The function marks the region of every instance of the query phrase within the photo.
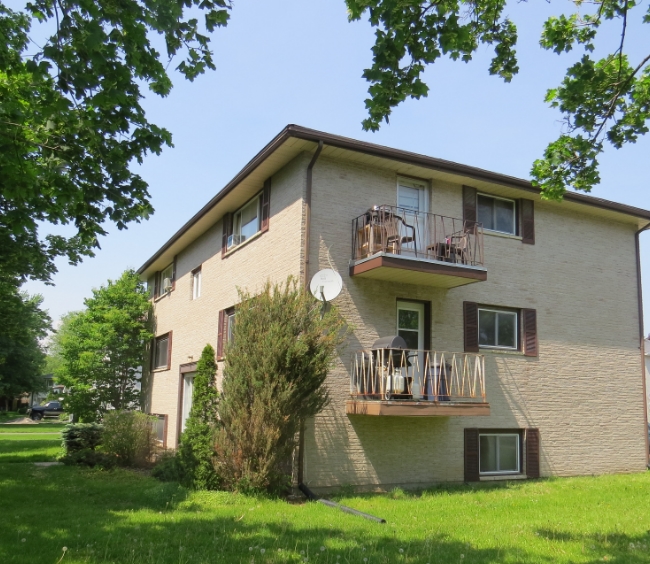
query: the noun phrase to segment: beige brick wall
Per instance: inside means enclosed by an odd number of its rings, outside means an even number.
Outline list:
[[[216,350],[219,311],[235,304],[238,300],[237,287],[254,291],[268,279],[278,282],[284,281],[288,275],[298,276],[300,271],[302,204],[307,156],[301,156],[293,161],[272,178],[270,206],[270,226],[268,231],[222,259],[221,255],[222,225],[221,220],[177,256],[177,272],[175,290],[155,302],[156,334],[160,335],[173,330],[171,369],[154,372],[151,387],[150,412],[168,415],[168,446],[174,447],[178,436],[180,365],[198,361],[204,346],[209,342]],[[200,298],[192,300],[191,271],[202,265],[202,290]],[[217,380],[221,378],[220,366]]]
[[[535,204],[536,245],[523,245],[520,240],[485,235],[485,254],[489,280],[450,290],[348,277],[351,248],[351,220],[374,204],[396,202],[396,173],[320,157],[314,168],[310,265],[309,274],[331,266],[342,274],[345,288],[335,302],[351,327],[351,335],[328,379],[333,403],[320,415],[307,424],[304,480],[314,488],[350,484],[365,486],[413,485],[463,480],[463,429],[467,427],[496,428],[539,427],[541,436],[541,469],[543,475],[567,475],[644,470],[645,458],[641,361],[638,347],[634,226],[596,217],[586,207],[579,213],[557,204],[539,202]],[[463,351],[462,303],[465,299],[486,304],[537,309],[540,357],[529,358],[517,353],[486,352],[487,397],[491,407],[490,417],[438,417],[425,418],[346,416],[345,405],[349,392],[349,365],[352,351],[370,346],[376,338],[395,333],[397,298],[427,300],[432,303],[432,349]],[[237,302],[236,285],[253,290],[268,277],[280,281],[290,273],[298,275],[302,267],[302,203],[309,155],[302,155],[273,177],[270,231],[222,261],[220,222],[179,255],[176,291],[156,302],[157,335],[173,329],[172,369],[153,374],[152,412],[169,414],[170,446],[177,436],[179,365],[198,358],[206,341],[216,346],[218,311]],[[461,185],[432,181],[430,206],[433,213],[462,218]],[[190,271],[203,264],[203,294],[199,300],[191,301]]]
[[[397,175],[393,172],[374,170],[362,166],[321,158],[314,169],[312,271],[334,265],[344,278],[344,291],[335,302],[353,328],[349,346],[341,355],[328,380],[333,399],[330,407],[309,425],[306,440],[305,480],[312,486],[418,484],[463,479],[463,428],[539,428],[541,436],[541,470],[543,475],[568,475],[610,472],[642,471],[645,466],[642,379],[638,341],[634,225],[604,220],[585,213],[572,212],[558,204],[535,202],[536,245],[523,245],[520,240],[485,235],[485,252],[488,281],[448,290],[348,277],[351,220],[374,204],[395,204]],[[488,417],[400,418],[345,415],[349,386],[350,353],[396,331],[396,301],[399,297],[432,301],[432,349],[452,351],[463,351],[462,303],[465,299],[485,304],[537,309],[540,356],[532,359],[517,353],[486,352],[487,394],[492,414]],[[432,181],[431,212],[462,218],[461,186]]]

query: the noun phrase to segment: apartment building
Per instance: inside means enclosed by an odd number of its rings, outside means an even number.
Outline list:
[[[347,485],[363,488],[417,487],[444,481],[475,481],[643,471],[648,460],[638,234],[650,221],[649,211],[570,192],[561,203],[544,201],[530,182],[464,165],[289,125],[278,135],[138,270],[151,288],[157,326],[149,382],[149,411],[161,416],[161,440],[175,448],[191,405],[192,378],[204,344],[212,343],[222,361],[236,313],[237,287],[254,291],[268,279],[278,282],[293,274],[306,284],[321,269],[334,269],[343,279],[342,291],[334,301],[352,330],[328,376],[331,404],[304,427],[297,479],[319,490]]]

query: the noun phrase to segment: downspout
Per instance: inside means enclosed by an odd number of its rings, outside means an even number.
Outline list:
[[[643,317],[643,304],[642,291],[641,272],[640,249],[640,234],[650,228],[650,223],[635,232],[635,238],[636,263],[637,275],[638,311],[639,332],[641,357],[642,377],[643,400],[644,414],[644,434],[645,442],[646,466],[648,466],[649,456],[650,456],[648,436],[648,410],[647,401],[646,376],[644,346],[645,339]]]
[[[303,252],[304,253],[303,272],[303,288],[307,291],[309,287],[309,267],[311,210],[312,196],[313,168],[320,155],[323,148],[323,141],[321,140],[307,168],[306,188],[305,197],[305,225],[304,223],[305,236]],[[305,424],[303,419],[300,424],[298,451],[298,465],[297,480],[298,484],[302,484],[304,476],[304,446]]]

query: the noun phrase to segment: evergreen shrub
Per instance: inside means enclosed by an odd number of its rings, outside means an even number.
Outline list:
[[[290,484],[291,460],[301,422],[319,413],[330,401],[325,382],[337,349],[344,337],[343,323],[334,306],[325,311],[320,303],[300,287],[294,278],[289,277],[285,283],[273,285],[268,281],[256,296],[240,290],[240,303],[236,308],[233,339],[224,350],[223,388],[218,407],[219,425],[215,434],[215,466],[224,487],[242,491],[279,492]]]
[[[67,455],[82,450],[93,450],[102,443],[103,425],[95,423],[79,423],[75,424],[70,424],[65,426],[62,432],[63,448],[64,446]]]
[[[182,481],[185,485],[198,489],[217,489],[219,482],[214,466],[214,434],[217,423],[218,392],[216,386],[216,379],[217,367],[214,348],[208,343],[204,348],[200,359],[197,364],[197,370],[194,378],[192,406],[185,425],[185,429],[180,438],[178,453],[178,463],[182,472]]]

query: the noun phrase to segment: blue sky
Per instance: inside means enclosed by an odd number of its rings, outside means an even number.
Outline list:
[[[95,257],[74,268],[59,260],[53,287],[31,282],[24,285],[27,292],[44,294],[46,308],[55,320],[68,311],[83,308],[83,299],[110,278],[117,278],[125,268],[137,268],[217,192],[286,124],[293,123],[528,179],[531,164],[560,132],[559,114],[543,103],[546,90],[559,84],[566,69],[581,53],[560,56],[542,50],[538,44],[542,22],[548,15],[574,6],[568,2],[547,3],[541,0],[510,4],[506,11],[518,26],[520,72],[509,85],[487,73],[492,49],[484,45],[469,64],[442,60],[427,70],[425,78],[430,87],[429,98],[404,102],[377,134],[363,132],[360,125],[365,116],[366,83],[360,75],[371,63],[372,30],[367,22],[348,23],[344,0],[267,0],[263,2],[236,2],[229,27],[216,31],[212,39],[217,69],[189,83],[176,76],[175,88],[165,100],[150,94],[144,104],[151,120],[172,131],[175,147],[146,159],[139,171],[148,183],[156,212],[151,219],[121,232],[111,227]],[[610,149],[601,159],[602,183],[591,193],[596,196],[649,209],[650,136],[620,151]],[[629,25],[627,44],[633,63],[647,47],[648,26],[640,25],[640,7]],[[645,318],[650,321],[650,235],[642,235],[642,263],[645,279]],[[604,52],[614,51],[620,30],[612,26],[602,32]]]

